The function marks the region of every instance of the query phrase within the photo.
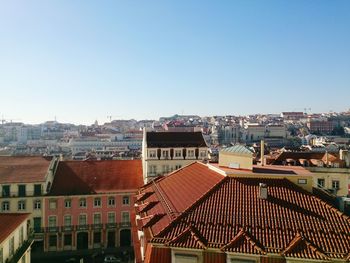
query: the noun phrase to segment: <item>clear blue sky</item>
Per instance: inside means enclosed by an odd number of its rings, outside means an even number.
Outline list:
[[[174,1],[130,0],[93,1],[83,0],[48,0],[35,1],[0,0],[0,117],[19,119],[24,122],[37,123],[56,118],[60,122],[91,123],[97,118],[100,122],[107,121],[107,114],[125,119],[130,118],[144,119],[170,115],[177,113],[206,115],[223,114],[275,113],[292,110],[301,110],[306,107],[315,112],[342,111],[350,108],[350,1],[312,0],[266,1],[256,0],[229,1],[179,0]]]

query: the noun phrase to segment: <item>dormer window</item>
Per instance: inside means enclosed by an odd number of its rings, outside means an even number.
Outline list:
[[[195,154],[195,151],[193,150],[188,150],[187,155],[188,158],[194,158]]]
[[[206,158],[207,156],[205,155],[207,155],[205,150],[201,150],[200,153],[200,158]]]
[[[154,150],[150,150],[149,153],[149,157],[152,158],[156,158],[156,151]]]
[[[163,150],[162,152],[162,156],[164,159],[168,159],[169,157],[169,151],[167,150]]]
[[[180,158],[182,154],[182,150],[177,150],[173,151],[175,152],[175,157],[179,158],[179,156]]]

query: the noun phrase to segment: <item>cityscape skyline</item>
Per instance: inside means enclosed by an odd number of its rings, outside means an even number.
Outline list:
[[[231,113],[219,115],[220,114],[202,115],[190,113],[174,113],[170,115],[160,115],[154,118],[123,118],[122,116],[114,115],[107,115],[103,118],[96,118],[90,122],[86,123],[80,122],[73,122],[65,121],[60,119],[55,116],[51,119],[47,119],[40,122],[32,122],[19,118],[7,118],[6,119],[4,115],[0,115],[0,124],[11,123],[17,123],[15,122],[31,125],[38,125],[42,124],[46,122],[54,121],[58,123],[62,123],[78,125],[93,125],[97,121],[99,125],[115,120],[131,120],[133,119],[137,121],[141,121],[145,120],[156,121],[163,117],[168,118],[172,116],[178,115],[189,116],[198,116],[202,118],[216,116],[235,116],[239,117],[259,115],[263,116],[266,115],[280,115],[284,112],[290,113],[295,112],[302,112],[306,114],[337,114],[346,112],[350,112],[350,108],[338,112],[334,111],[326,112],[313,112],[311,108],[305,108],[301,110],[286,111],[280,112],[253,113],[241,114],[237,114]]]
[[[138,2],[123,2],[107,1],[102,4],[91,1],[30,1],[5,1],[0,4],[0,57],[0,88],[1,94],[0,117],[32,123],[38,123],[56,118],[62,122],[92,124],[96,119],[102,123],[110,115],[125,119],[155,119],[177,113],[196,114],[201,116],[234,114],[241,115],[257,113],[278,113],[284,111],[301,111],[305,108],[311,108],[313,112],[343,111],[349,109],[350,81],[350,37],[347,31],[350,25],[350,3],[346,1],[320,1],[314,2],[294,1],[285,2],[271,1],[224,1],[215,5],[208,1],[166,3],[158,1]]]

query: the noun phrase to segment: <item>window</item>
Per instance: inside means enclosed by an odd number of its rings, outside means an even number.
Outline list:
[[[114,207],[115,205],[115,198],[113,197],[109,197],[108,200],[108,206],[110,206]]]
[[[163,173],[168,173],[170,169],[169,170],[169,165],[164,165],[162,167],[163,169]]]
[[[55,235],[50,235],[49,238],[49,246],[52,247],[56,247],[57,245],[57,236]]]
[[[320,177],[317,181],[317,185],[319,188],[323,188],[325,185],[325,179],[321,178]]]
[[[20,211],[24,211],[26,209],[25,204],[25,200],[22,200],[18,201],[18,210]]]
[[[298,184],[307,184],[307,179],[298,179]]]
[[[66,199],[65,202],[65,208],[71,208],[71,199]]]
[[[99,213],[95,213],[94,216],[94,224],[101,224],[101,214]]]
[[[187,157],[192,158],[194,157],[194,150],[188,150],[188,152]]]
[[[41,208],[41,201],[39,200],[35,200],[34,203],[34,209],[36,210],[40,210]]]
[[[149,167],[151,175],[152,174],[156,174],[157,170],[157,166],[155,165],[150,165]]]
[[[79,206],[82,208],[86,208],[86,199],[85,198],[81,198],[79,201]]]
[[[71,226],[72,222],[72,218],[71,215],[65,215],[64,218],[64,226]]]
[[[72,234],[64,234],[64,246],[71,246],[72,242]]]
[[[181,168],[183,166],[179,164],[177,165],[175,165],[175,170],[177,170]]]
[[[40,196],[42,193],[42,189],[41,184],[35,184],[34,187],[34,195],[36,196]]]
[[[256,260],[242,259],[235,258],[237,259],[231,258],[230,263],[256,263]]]
[[[94,232],[93,236],[93,240],[94,244],[98,244],[101,243],[101,232]]]
[[[2,197],[10,197],[10,185],[3,185],[2,188]]]
[[[52,210],[57,208],[57,200],[53,199],[50,199],[49,202],[49,209],[53,209]]]
[[[19,236],[19,240],[20,246],[23,242],[24,240],[24,232],[23,225],[20,229]]]
[[[108,223],[112,223],[110,224],[115,223],[115,212],[109,212],[108,215]]]
[[[207,156],[206,151],[202,150],[201,152],[200,150],[200,157],[202,158],[206,158],[207,157],[206,154]]]
[[[3,260],[3,249],[1,246],[0,251],[0,263],[1,263],[5,262]]]
[[[123,196],[123,199],[122,204],[125,205],[129,205],[129,196]]]
[[[94,198],[94,207],[101,207],[101,198]]]
[[[175,157],[181,157],[182,150],[175,150]]]
[[[149,157],[152,158],[156,158],[156,151],[152,150],[150,150],[149,153]]]
[[[164,159],[168,159],[169,155],[169,151],[167,150],[163,150],[162,153],[162,155]]]
[[[18,196],[21,197],[25,197],[26,195],[26,185],[18,185]]]
[[[340,184],[339,180],[333,180],[332,183],[332,188],[334,189],[338,189],[336,190],[340,189]]]
[[[48,225],[50,227],[56,227],[57,219],[56,221],[56,216],[49,216],[49,220]]]
[[[130,216],[128,211],[123,211],[122,214],[122,222],[126,223],[124,222],[130,222]]]
[[[9,211],[10,209],[10,202],[9,201],[5,201],[3,202],[2,203],[2,211]]]
[[[14,237],[11,237],[10,241],[9,239],[9,254],[11,257],[14,253]]]
[[[87,225],[87,215],[85,214],[80,214],[79,217],[79,225]]]
[[[178,263],[197,263],[198,261],[198,256],[194,255],[186,254],[175,254],[175,262]]]

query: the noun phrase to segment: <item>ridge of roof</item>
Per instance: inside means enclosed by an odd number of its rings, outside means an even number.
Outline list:
[[[140,194],[139,194],[134,197],[136,197],[135,202],[136,203],[138,203],[146,199],[153,194],[155,193],[153,192],[145,192]]]
[[[140,189],[140,191],[147,188],[148,187],[154,183],[157,183],[175,174],[176,174],[186,168],[195,164],[199,164],[206,165],[201,162],[197,161],[187,164],[180,168],[167,174],[163,175],[157,177],[151,181],[143,185]]]
[[[293,251],[297,249],[300,245],[304,244],[308,250],[311,250],[311,252],[315,253],[319,258],[325,260],[329,260],[329,257],[326,255],[310,241],[308,240],[298,231],[296,235],[290,243],[285,249],[285,250],[280,253],[283,256],[288,256],[288,255],[293,253]]]
[[[164,215],[165,214],[155,214],[153,215],[147,216],[143,218],[141,218],[138,220],[142,222],[142,228],[150,227],[151,226],[161,219]]]
[[[237,235],[228,243],[220,248],[220,250],[225,251],[229,250],[231,248],[237,246],[235,245],[240,245],[237,243],[243,239],[250,243],[250,244],[254,249],[258,251],[259,254],[266,254],[265,250],[260,246],[256,240],[246,231],[242,228],[241,228]]]
[[[205,240],[204,239],[199,232],[194,226],[189,226],[181,233],[177,236],[171,240],[165,243],[166,246],[169,246],[174,245],[179,242],[181,242],[181,240],[186,238],[191,240],[198,244],[198,248],[199,247],[203,249],[207,249],[207,244],[206,246],[207,241]]]
[[[153,201],[149,202],[139,205],[138,204],[135,208],[138,212],[139,213],[143,213],[147,211],[153,207],[159,202],[157,201]]]

